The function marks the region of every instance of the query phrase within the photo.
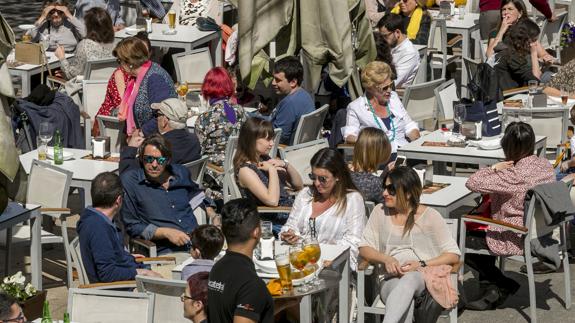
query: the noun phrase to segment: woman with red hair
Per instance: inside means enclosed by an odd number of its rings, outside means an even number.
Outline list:
[[[235,86],[228,72],[223,67],[216,67],[208,71],[203,81],[201,92],[203,97],[209,102],[209,106],[208,110],[201,114],[198,118],[195,125],[195,130],[202,147],[203,154],[209,156],[209,162],[219,166],[223,165],[225,154],[225,148],[229,137],[233,135],[237,135],[241,126],[247,117],[242,107],[236,104],[232,98],[235,92]]]

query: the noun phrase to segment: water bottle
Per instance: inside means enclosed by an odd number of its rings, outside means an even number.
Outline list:
[[[43,306],[43,312],[42,316],[41,323],[51,323],[53,322],[51,316],[49,306],[49,302],[46,300],[45,299]]]
[[[61,134],[59,129],[57,129],[54,138],[54,164],[59,165],[63,164],[63,150]]]
[[[70,323],[70,319],[69,314],[70,313],[66,312],[65,311],[63,319],[63,323]]]

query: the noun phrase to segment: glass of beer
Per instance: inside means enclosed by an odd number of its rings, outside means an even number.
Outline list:
[[[281,287],[282,287],[282,294],[290,293],[293,289],[289,254],[286,249],[284,252],[276,253],[275,257],[275,261],[277,269],[279,274]]]
[[[168,29],[168,34],[175,34],[176,32],[176,13],[174,9],[172,9],[168,12],[167,17],[168,15],[168,25],[169,31]]]
[[[309,264],[315,265],[319,260],[321,256],[321,251],[320,246],[316,238],[309,238],[304,241],[303,251],[307,254]],[[312,279],[313,284],[318,285],[320,284],[319,279],[318,281],[317,276],[318,270],[314,267],[315,271],[314,274],[313,281]]]
[[[289,257],[291,265],[295,267],[298,271],[299,269],[302,279],[304,276],[303,270],[308,262],[308,256],[306,252],[302,248],[301,244],[296,244],[289,247]],[[304,293],[309,291],[308,287],[304,284],[298,288],[298,292],[304,292]]]
[[[185,104],[186,100],[186,97],[189,90],[189,86],[188,82],[184,82],[180,84],[178,83],[175,84],[176,88],[176,91],[180,100],[182,100]]]
[[[568,101],[569,93],[567,89],[563,87],[562,86],[560,90],[561,96],[562,105],[565,107],[566,106]]]

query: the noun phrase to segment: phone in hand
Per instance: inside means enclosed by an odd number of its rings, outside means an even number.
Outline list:
[[[404,166],[406,162],[406,158],[407,157],[398,155],[395,161],[394,167]]]

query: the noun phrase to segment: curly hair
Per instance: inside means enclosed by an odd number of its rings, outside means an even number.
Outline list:
[[[530,53],[530,46],[532,42],[534,42],[539,34],[540,30],[536,23],[529,19],[523,19],[516,23],[515,25],[511,26],[504,41],[510,48],[514,54],[522,55],[526,55]]]

